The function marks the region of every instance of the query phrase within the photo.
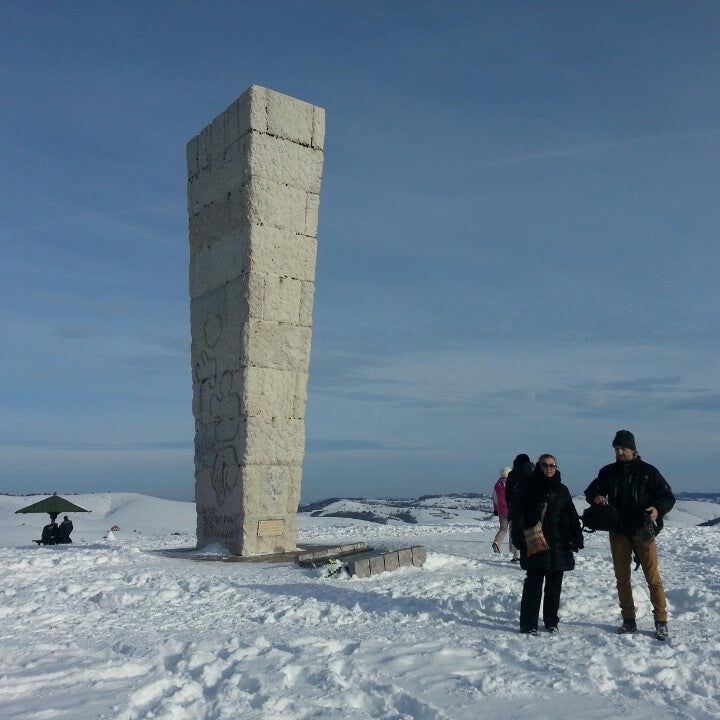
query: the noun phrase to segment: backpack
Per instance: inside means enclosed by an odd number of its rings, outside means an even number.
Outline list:
[[[605,504],[593,504],[585,509],[581,517],[582,527],[583,531],[591,533],[597,531],[613,531],[618,529],[619,523],[619,514],[617,510],[614,506]]]

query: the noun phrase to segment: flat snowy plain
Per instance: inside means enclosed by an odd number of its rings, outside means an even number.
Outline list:
[[[632,637],[615,634],[619,619],[606,534],[589,535],[574,572],[565,574],[559,636],[526,637],[518,633],[518,608],[524,572],[489,549],[497,521],[483,512],[464,509],[421,515],[419,523],[381,525],[348,519],[301,516],[300,541],[311,543],[365,542],[401,546],[423,543],[429,550],[427,565],[363,579],[331,577],[290,564],[197,561],[191,553],[180,559],[160,555],[155,550],[194,546],[195,505],[132,494],[72,495],[70,499],[93,512],[75,515],[74,545],[39,548],[33,544],[48,516],[13,514],[15,510],[40,498],[0,497],[0,719],[136,720],[142,718],[169,720],[372,718],[432,720],[477,718],[577,720],[691,718],[720,718],[720,526],[696,527],[697,523],[720,515],[717,503],[679,501],[659,539],[662,573],[668,595],[671,638],[666,644],[654,640],[648,594],[640,572],[633,574],[640,632]],[[104,539],[113,524],[122,528]]]

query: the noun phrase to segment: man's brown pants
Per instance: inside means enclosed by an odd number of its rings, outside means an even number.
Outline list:
[[[610,532],[609,537],[620,607],[623,620],[635,618],[635,609],[631,584],[631,569],[632,553],[635,549],[648,586],[655,622],[667,622],[667,612],[664,588],[660,577],[656,542],[646,543],[635,540],[623,535]]]

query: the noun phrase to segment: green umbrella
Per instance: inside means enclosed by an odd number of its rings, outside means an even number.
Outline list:
[[[92,512],[81,507],[54,493],[53,495],[46,498],[24,508],[14,511],[17,513],[48,513],[53,521],[59,513],[76,512]]]

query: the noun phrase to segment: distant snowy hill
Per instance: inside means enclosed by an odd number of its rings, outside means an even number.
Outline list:
[[[466,525],[492,519],[492,500],[489,495],[476,493],[452,493],[447,495],[426,495],[416,498],[394,499],[333,498],[300,506],[300,518],[331,518],[391,525]],[[194,503],[167,500],[133,493],[100,493],[92,494],[66,495],[71,501],[92,512],[87,514],[78,514],[73,517],[76,529],[73,537],[77,538],[84,534],[96,536],[98,532],[117,526],[129,532],[195,532],[196,518]],[[666,519],[666,524],[686,526],[695,526],[720,521],[720,494],[696,499],[697,494],[681,494],[673,510]],[[40,529],[47,521],[47,514],[33,515],[12,515],[16,526],[27,528],[26,543],[39,536]],[[35,502],[45,496],[16,496],[0,495],[0,517]],[[584,498],[580,495],[574,499],[580,513],[586,505]]]
[[[385,524],[396,522],[425,525],[430,524],[466,523],[473,520],[486,519],[493,511],[491,498],[487,495],[474,493],[459,493],[447,495],[427,495],[412,499],[390,499],[334,498],[302,506],[298,510],[313,517],[336,517],[363,520]]]
[[[488,519],[492,514],[492,500],[488,495],[472,493],[445,495],[428,495],[413,499],[390,499],[334,498],[301,506],[299,511],[314,517],[330,517],[363,520],[384,524],[405,523],[426,525],[433,524],[466,524],[473,521]],[[678,499],[675,507],[665,520],[666,524],[697,526],[720,519],[720,495],[699,499]],[[580,514],[587,504],[583,496],[578,496],[573,499]],[[693,494],[687,497],[697,497]]]

